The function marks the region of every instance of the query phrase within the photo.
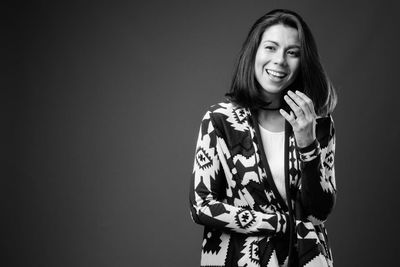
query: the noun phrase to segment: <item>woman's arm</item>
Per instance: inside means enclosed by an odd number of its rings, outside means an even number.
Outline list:
[[[307,147],[299,149],[300,155],[302,176],[301,174],[301,201],[303,208],[311,221],[316,224],[321,223],[326,220],[335,203],[336,194],[335,171],[334,167],[335,145],[335,132],[332,118],[330,116],[325,120],[329,120],[322,124],[323,127],[328,127],[328,129],[322,129],[326,136],[322,139],[327,142],[319,142],[317,139]]]
[[[302,92],[298,91],[294,92],[289,91],[284,97],[284,99],[291,109],[290,114],[282,109],[280,111],[282,115],[292,126],[298,148],[300,153],[302,174],[301,183],[300,198],[302,206],[311,221],[315,224],[322,223],[327,217],[334,205],[336,190],[335,185],[334,164],[335,142],[335,133],[331,116],[321,121],[318,132],[322,133],[322,139],[317,132],[316,123],[317,117],[312,100]],[[324,140],[323,144],[318,140]]]
[[[220,142],[220,138],[216,132],[215,124],[211,117],[211,112],[207,112],[202,121],[197,142],[194,166],[191,180],[190,197],[190,210],[194,222],[211,227],[246,234],[261,234],[272,235],[285,232],[287,227],[288,215],[279,212],[273,213],[265,213],[238,207],[224,203],[223,198],[226,193],[235,194],[234,189],[231,191],[227,191],[226,184],[226,177],[232,175],[231,170],[226,169],[222,166],[219,154],[221,155],[222,149]]]

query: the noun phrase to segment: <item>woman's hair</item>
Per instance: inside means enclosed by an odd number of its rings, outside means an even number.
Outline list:
[[[303,92],[310,97],[314,104],[315,110],[318,115],[323,116],[332,112],[337,102],[337,96],[335,90],[323,68],[320,62],[316,44],[312,34],[309,28],[302,18],[296,13],[292,11],[283,9],[277,9],[269,12],[257,20],[251,29],[241,49],[235,68],[230,90],[226,95],[233,102],[241,106],[256,109],[262,108],[269,104],[261,94],[262,89],[255,77],[255,57],[263,34],[266,29],[272,25],[281,24],[292,28],[297,29],[300,42],[300,68],[295,81],[285,90],[292,88]]]

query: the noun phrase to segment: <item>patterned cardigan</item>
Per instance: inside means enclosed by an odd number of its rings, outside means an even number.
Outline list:
[[[249,109],[236,106],[228,101],[211,106],[204,116],[200,128],[196,149],[190,192],[190,209],[192,218],[195,222],[204,226],[204,231],[201,255],[201,266],[245,266],[250,267],[263,266],[332,266],[332,257],[324,222],[334,206],[336,190],[334,169],[335,137],[332,116],[317,119],[316,131],[317,139],[307,147],[298,149],[290,124],[286,122],[285,131],[285,178],[288,203],[283,200],[274,183],[261,141],[256,113]]]

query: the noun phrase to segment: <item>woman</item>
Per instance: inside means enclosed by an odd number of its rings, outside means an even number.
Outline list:
[[[324,224],[334,205],[336,191],[334,171],[335,132],[330,114],[336,103],[336,94],[320,63],[314,39],[308,27],[299,15],[289,10],[273,10],[256,21],[249,33],[240,54],[227,100],[211,107],[203,117],[198,138],[190,194],[191,213],[194,221],[205,226],[200,266],[332,266],[332,257]]]

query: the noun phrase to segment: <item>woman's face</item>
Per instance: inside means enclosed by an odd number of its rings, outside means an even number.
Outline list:
[[[284,89],[294,81],[297,75],[300,65],[300,43],[297,29],[280,24],[269,26],[263,33],[262,38],[256,53],[255,62],[255,75],[258,82],[264,90],[264,92],[268,97],[273,98],[280,96]]]

